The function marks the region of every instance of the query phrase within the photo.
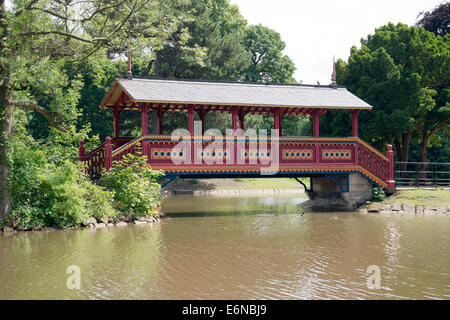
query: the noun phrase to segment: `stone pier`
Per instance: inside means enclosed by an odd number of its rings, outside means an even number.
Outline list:
[[[307,192],[310,201],[306,204],[308,210],[322,212],[353,211],[362,205],[371,198],[372,190],[372,184],[366,179],[356,172],[344,177],[311,177],[311,191]]]

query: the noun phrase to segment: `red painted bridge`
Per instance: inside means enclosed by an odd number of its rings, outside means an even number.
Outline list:
[[[359,174],[373,184],[392,189],[396,188],[393,178],[393,149],[389,145],[385,156],[358,137],[358,113],[362,110],[372,110],[371,106],[345,89],[337,86],[282,85],[146,79],[133,79],[117,80],[100,105],[101,109],[111,109],[114,114],[114,138],[106,138],[106,142],[86,154],[82,140],[80,146],[80,161],[86,161],[90,176],[98,176],[104,167],[106,171],[125,155],[140,153],[146,155],[152,168],[163,170],[167,177],[240,177],[268,176],[311,177],[317,176],[340,177],[353,173]],[[346,109],[352,114],[353,128],[351,137],[320,137],[319,132],[319,116],[333,109]],[[291,137],[282,135],[282,120],[285,115],[311,116],[313,120],[313,137]],[[119,135],[120,113],[126,109],[141,112],[142,124],[142,136],[125,138]],[[265,136],[254,136],[251,131],[244,131],[244,119],[247,114],[272,114],[275,128]],[[222,136],[215,131],[205,130],[204,124],[207,113],[231,113],[232,119],[227,136]],[[162,133],[164,115],[170,116],[171,112],[188,112],[188,129],[169,134]],[[149,112],[155,112],[158,120],[153,134],[148,133],[147,117]]]

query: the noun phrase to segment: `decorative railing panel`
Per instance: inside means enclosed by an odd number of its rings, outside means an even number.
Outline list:
[[[290,168],[301,168],[322,169],[314,172],[333,172],[337,170],[358,171],[367,176],[371,176],[376,183],[386,186],[389,178],[389,159],[359,138],[352,137],[344,138],[286,137],[258,139],[258,137],[218,137],[200,136],[172,139],[171,135],[144,135],[128,141],[112,151],[109,157],[110,161],[105,161],[105,148],[99,147],[85,157],[91,174],[98,174],[105,163],[112,163],[119,160],[126,154],[142,154],[147,155],[149,164],[157,168],[210,168],[226,168],[239,167],[240,173],[242,168],[272,168],[274,163],[288,172]]]
[[[388,181],[389,175],[389,159],[380,153],[375,149],[366,143],[362,141],[358,145],[358,163],[361,167],[365,169],[384,182]]]

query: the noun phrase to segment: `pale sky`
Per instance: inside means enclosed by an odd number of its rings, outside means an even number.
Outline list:
[[[375,29],[390,22],[396,23],[400,22],[410,25],[415,24],[417,15],[423,11],[429,11],[445,0],[344,0],[340,1],[332,0],[229,0],[233,4],[238,5],[243,16],[250,24],[261,24],[271,28],[280,33],[282,40],[287,44],[284,53],[292,59],[297,69],[293,77],[298,81],[302,80],[304,84],[314,84],[318,81],[322,84],[329,84],[331,79],[333,55],[347,61],[352,45],[360,47],[360,38],[366,38],[368,34],[373,34]]]

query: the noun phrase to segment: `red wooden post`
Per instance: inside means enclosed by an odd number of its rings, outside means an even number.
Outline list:
[[[277,129],[280,137],[282,134],[282,128],[281,121],[282,117],[281,113],[279,109],[277,109],[273,112],[274,118],[274,128],[276,131]]]
[[[200,110],[199,115],[199,117],[201,121],[201,131],[202,135],[204,134],[205,130],[205,118],[206,114],[205,110]]]
[[[162,108],[160,107],[157,112],[158,124],[158,131],[157,129],[158,134],[162,134],[163,130],[163,116],[164,112]]]
[[[392,145],[388,144],[390,145],[387,145],[387,150],[386,155],[389,160],[388,169],[388,181],[387,181],[389,190],[390,189],[395,189],[394,170],[394,156],[393,154]]]
[[[110,137],[106,137],[105,150],[105,168],[108,172],[112,165],[112,152],[111,139]]]
[[[120,110],[118,106],[115,106],[114,109],[114,137],[117,138],[119,137],[119,116]]]
[[[279,122],[278,126],[279,130],[279,135],[281,138],[282,134],[282,123],[283,113],[280,109],[279,114],[278,120]]]
[[[360,111],[361,110],[351,110],[352,118],[352,131],[353,137],[358,137],[358,115]]]
[[[194,111],[193,106],[189,106],[188,109],[188,118],[189,128],[189,132],[191,136],[190,151],[191,155],[190,156],[191,162],[189,163],[194,163],[194,144],[193,142],[195,133],[194,130]]]
[[[148,107],[145,105],[143,105],[141,110],[142,116],[141,114],[142,120],[142,135],[147,135],[148,133],[148,126],[147,117]]]
[[[193,106],[189,106],[188,109],[188,118],[189,128],[189,132],[191,136],[194,136],[194,113]]]
[[[313,136],[315,137],[319,137],[319,111],[320,110],[316,109],[314,110],[313,111]]]
[[[319,137],[319,111],[318,109],[314,109],[312,112],[313,124],[313,137]],[[314,150],[315,148],[315,163],[317,163],[317,165],[320,161],[320,148],[318,142],[315,145]]]
[[[238,110],[237,107],[233,107],[232,110],[232,124],[233,134],[235,134],[237,129]]]
[[[244,130],[244,121],[245,113],[244,111],[240,111],[238,114],[239,120],[239,128],[243,130]]]
[[[79,161],[81,162],[85,161],[85,153],[84,140],[80,140],[79,143],[80,144],[79,147]]]
[[[141,110],[142,122],[142,135],[147,135],[148,133],[148,120],[147,115],[148,111],[148,107],[147,105],[143,105]],[[147,142],[144,138],[144,140],[142,140],[142,155],[147,155]]]
[[[119,143],[118,139],[119,135],[119,116],[120,110],[118,106],[115,106],[114,109],[114,130],[115,144],[115,148],[117,148],[119,147]]]

